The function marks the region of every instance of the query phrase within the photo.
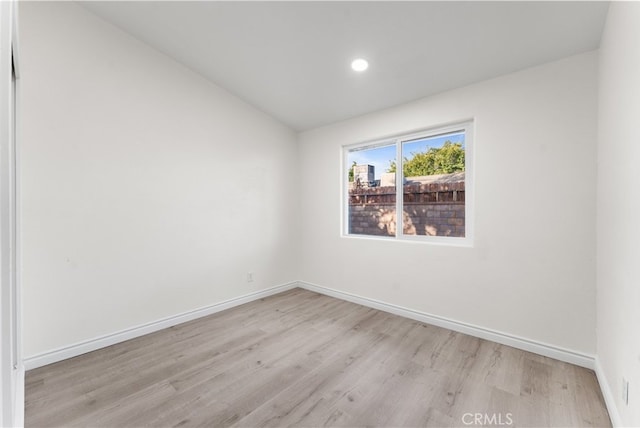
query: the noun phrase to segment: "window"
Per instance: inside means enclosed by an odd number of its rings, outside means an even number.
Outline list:
[[[344,235],[378,237],[471,245],[472,122],[457,125],[444,127],[369,143],[358,144],[344,147],[344,179],[345,183],[344,216]]]

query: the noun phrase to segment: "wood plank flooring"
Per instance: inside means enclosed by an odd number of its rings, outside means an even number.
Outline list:
[[[64,361],[26,372],[26,427],[189,427],[366,426],[393,427],[504,426],[611,426],[596,377],[590,370],[505,346],[300,289],[296,289]]]

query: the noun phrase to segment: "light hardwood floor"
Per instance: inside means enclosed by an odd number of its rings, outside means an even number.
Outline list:
[[[185,426],[225,427],[230,426],[385,426],[487,426],[611,426],[594,372],[589,370],[530,353],[300,289],[296,289],[26,373],[26,426],[146,427]]]

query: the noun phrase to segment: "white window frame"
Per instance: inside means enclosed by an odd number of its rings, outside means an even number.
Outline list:
[[[341,236],[347,238],[411,242],[470,247],[473,246],[474,228],[474,186],[474,120],[467,120],[451,124],[434,127],[386,138],[342,146],[342,203]],[[402,149],[403,143],[418,139],[434,137],[455,132],[464,132],[465,136],[465,237],[455,237],[419,235],[407,235],[403,233],[403,218],[402,214],[404,206],[403,183],[404,183]],[[356,148],[362,149],[379,147],[395,144],[396,151],[396,236],[379,236],[349,233],[349,175],[348,158],[349,152]]]

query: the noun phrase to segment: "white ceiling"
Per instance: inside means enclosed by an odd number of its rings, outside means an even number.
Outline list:
[[[305,130],[396,105],[440,92],[593,49],[598,48],[608,6],[603,2],[114,2],[83,2],[85,7],[159,50],[167,54],[296,130]],[[350,69],[351,59],[365,57],[370,63],[369,70],[359,75]]]

